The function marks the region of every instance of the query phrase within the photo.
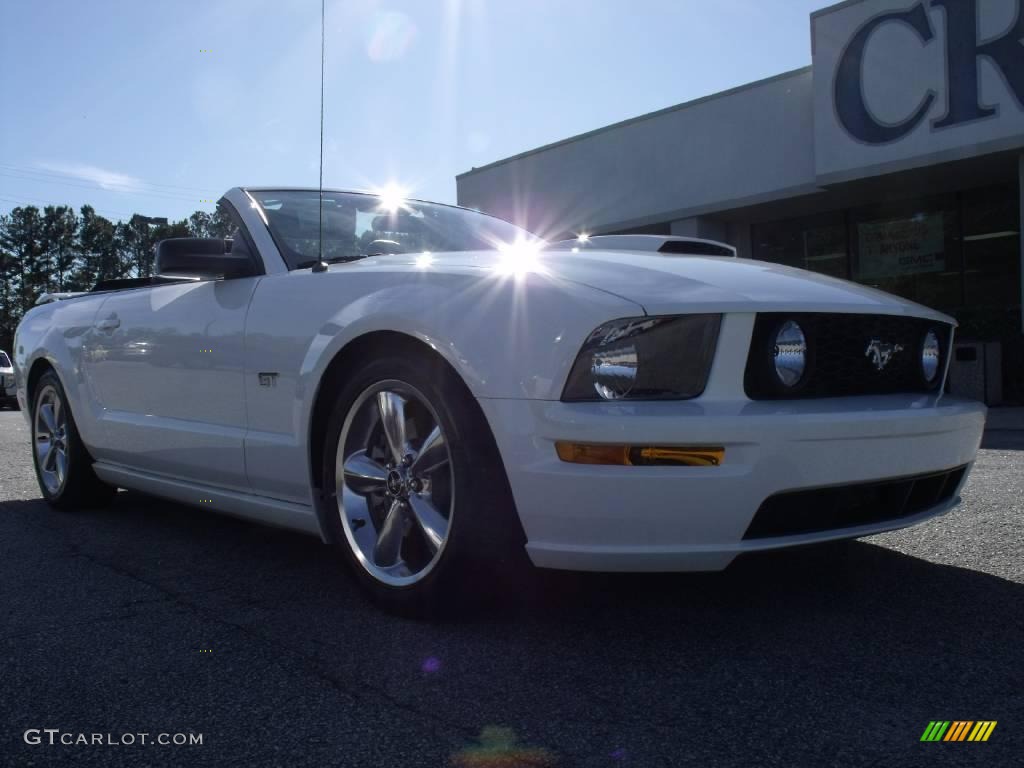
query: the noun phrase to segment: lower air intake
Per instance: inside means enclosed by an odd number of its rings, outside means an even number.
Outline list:
[[[744,535],[743,539],[759,539],[822,532],[895,521],[911,517],[950,500],[959,486],[966,470],[966,465],[946,471],[879,481],[782,493],[768,498],[761,505]]]

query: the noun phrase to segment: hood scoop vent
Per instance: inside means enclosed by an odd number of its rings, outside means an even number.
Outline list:
[[[671,239],[664,242],[658,249],[659,253],[700,256],[721,256],[736,257],[736,251],[734,247],[713,241],[680,239]]]
[[[678,236],[640,235],[599,235],[560,241],[549,245],[547,250],[570,250],[576,252],[591,250],[641,251],[678,255],[736,257],[736,249],[728,244],[711,240]]]

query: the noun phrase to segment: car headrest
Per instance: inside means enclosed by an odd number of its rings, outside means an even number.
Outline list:
[[[407,214],[397,213],[399,214],[384,214],[376,216],[372,222],[372,229],[376,232],[386,232],[419,233],[424,231],[424,226],[420,218]]]

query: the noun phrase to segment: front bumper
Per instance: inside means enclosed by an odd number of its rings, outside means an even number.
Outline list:
[[[982,436],[987,408],[980,403],[942,396],[892,395],[796,401],[562,403],[553,401],[480,399],[501,453],[528,542],[527,550],[535,565],[552,568],[616,571],[722,570],[740,553],[871,534],[912,525],[948,511],[959,501],[957,487],[950,499],[905,518],[789,536],[743,539],[753,517],[766,498],[789,491],[844,485],[951,469],[972,463]],[[718,467],[605,466],[565,463],[556,456],[554,442],[561,441],[641,445],[725,446],[725,461]]]

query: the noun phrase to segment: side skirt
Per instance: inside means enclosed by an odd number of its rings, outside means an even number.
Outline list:
[[[303,532],[322,537],[320,526],[315,510],[311,507],[290,502],[202,485],[196,483],[147,473],[104,462],[96,462],[93,466],[95,473],[103,480],[113,485],[150,494],[167,499],[265,524]]]

